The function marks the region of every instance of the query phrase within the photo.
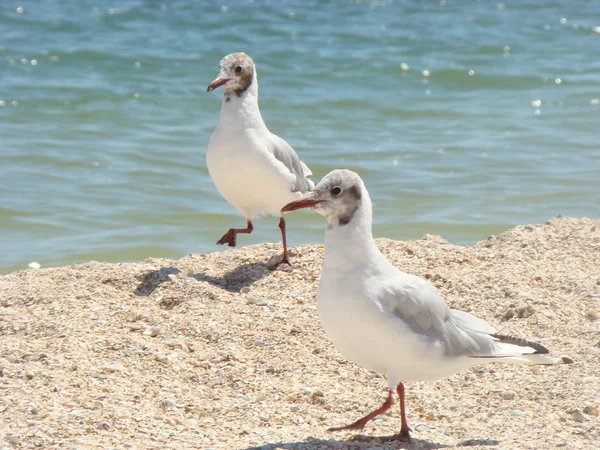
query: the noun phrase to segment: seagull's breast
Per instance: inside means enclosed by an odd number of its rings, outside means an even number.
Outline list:
[[[409,342],[402,342],[388,332],[388,328],[376,304],[365,294],[361,277],[344,277],[328,276],[324,273],[320,282],[317,295],[317,307],[320,319],[326,334],[336,347],[345,357],[370,370],[385,374],[388,370],[388,365],[398,352],[392,349],[397,346],[406,346]]]
[[[233,206],[244,214],[248,219],[260,214],[268,214],[279,215],[281,209],[284,205],[301,197],[301,194],[292,191],[293,175],[282,169],[273,156],[268,150],[267,141],[269,137],[268,131],[264,132],[255,129],[233,130],[218,127],[213,134],[207,150],[207,166],[211,177],[215,185],[223,197]]]

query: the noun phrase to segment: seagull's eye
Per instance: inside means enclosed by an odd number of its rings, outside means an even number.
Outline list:
[[[331,192],[332,195],[339,195],[342,191],[341,187],[337,186],[335,187],[333,187],[330,192]]]
[[[240,65],[241,66],[237,66],[235,69],[235,73],[239,74],[243,71],[243,67]]]

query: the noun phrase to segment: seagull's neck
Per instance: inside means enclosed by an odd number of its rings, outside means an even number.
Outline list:
[[[372,235],[372,223],[371,202],[368,196],[363,195],[361,205],[348,224],[342,225],[330,223],[325,234],[325,244],[323,270],[332,270],[340,274],[353,270],[358,266],[377,259],[381,256]]]
[[[224,95],[220,115],[220,123],[228,129],[236,128],[243,129],[249,129],[256,128],[261,129],[266,127],[261,115],[258,104],[258,83],[255,75],[253,81],[247,89],[238,96],[235,92],[225,92]]]

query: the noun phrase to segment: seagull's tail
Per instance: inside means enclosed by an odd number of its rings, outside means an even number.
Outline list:
[[[497,334],[489,335],[494,339],[495,349],[494,354],[489,356],[473,356],[477,358],[485,359],[485,362],[497,362],[532,365],[550,365],[567,364],[574,363],[572,359],[566,357],[558,358],[548,356],[549,350],[545,347],[539,344],[519,338]]]

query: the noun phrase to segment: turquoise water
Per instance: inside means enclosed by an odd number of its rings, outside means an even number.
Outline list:
[[[21,0],[0,3],[0,179],[0,272],[24,268],[33,261],[49,266],[89,260],[122,261],[222,250],[214,243],[231,226],[243,226],[243,218],[218,195],[205,167],[205,150],[220,111],[220,92],[205,93],[207,85],[216,77],[218,61],[229,52],[246,51],[258,65],[262,113],[270,129],[291,143],[319,179],[333,168],[351,168],[363,175],[375,204],[375,235],[407,240],[432,232],[458,244],[469,244],[518,224],[542,222],[558,214],[600,218],[600,1],[583,0],[499,2],[336,1],[230,2],[154,1]],[[322,242],[324,223],[320,216],[308,212],[289,215],[289,243]],[[254,234],[238,239],[241,245],[280,239],[275,217],[257,221]]]

